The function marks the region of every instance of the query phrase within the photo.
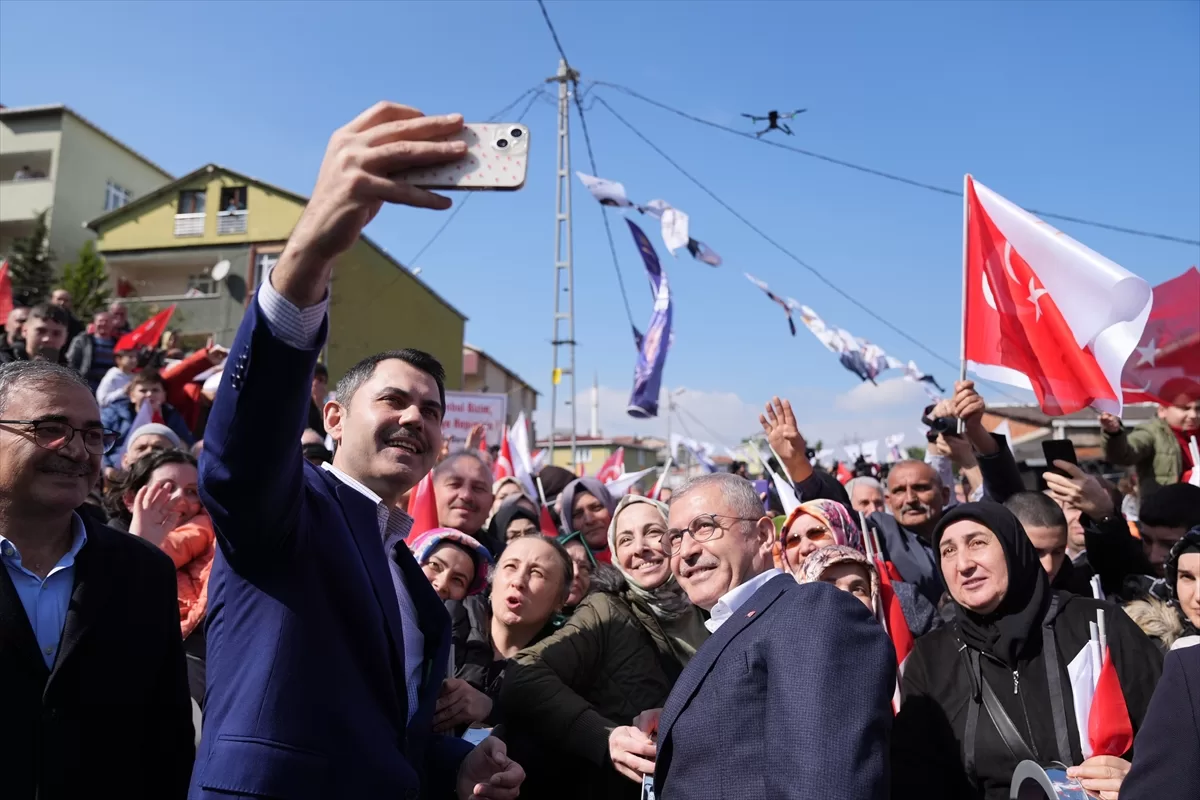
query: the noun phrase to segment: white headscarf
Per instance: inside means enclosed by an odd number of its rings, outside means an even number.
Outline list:
[[[668,508],[666,504],[646,497],[634,495],[626,495],[616,504],[608,532],[608,544],[612,559],[612,564],[623,576],[632,594],[648,604],[656,617],[666,620],[676,619],[692,611],[692,605],[686,594],[676,580],[673,573],[669,573],[666,581],[655,589],[646,589],[640,586],[633,575],[625,571],[619,562],[615,542],[617,523],[621,512],[629,506],[638,503],[644,503],[653,506],[661,515],[665,526],[668,516]]]

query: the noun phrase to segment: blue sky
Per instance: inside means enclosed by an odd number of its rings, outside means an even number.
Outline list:
[[[789,143],[938,185],[959,186],[965,171],[1021,205],[1194,238],[1200,236],[1200,60],[1200,3],[1016,3],[550,2],[549,8],[569,57],[584,79],[617,82],[705,118],[740,127],[739,113],[807,106]],[[469,120],[486,118],[555,71],[558,56],[534,1],[517,2],[340,3],[0,3],[0,101],[9,106],[64,102],[178,175],[213,160],[307,195],[330,132],[379,98],[407,102],[428,112],[461,111]],[[635,199],[663,198],[691,214],[693,233],[725,256],[720,270],[661,252],[673,283],[676,329],[665,382],[683,388],[684,422],[695,437],[729,442],[755,430],[754,410],[774,392],[791,396],[810,439],[867,438],[904,430],[914,439],[922,394],[900,381],[861,387],[805,330],[792,340],[780,313],[740,275],[749,271],[837,323],[950,382],[955,372],[863,313],[755,235],[595,104],[587,113],[601,175],[624,182]],[[962,207],[955,199],[903,186],[706,129],[601,87],[616,109],[733,207],[870,307],[952,361],[958,354]],[[528,185],[521,193],[477,196],[419,261],[423,278],[470,317],[466,337],[548,393],[552,294],[554,107],[539,100],[527,115],[533,150]],[[663,432],[663,420],[636,424],[622,413],[635,361],[597,206],[574,185],[578,388],[582,394],[599,375],[604,432]],[[1200,248],[1055,222],[1094,249],[1157,284],[1200,260]],[[445,219],[431,212],[389,209],[367,231],[405,264]],[[622,222],[612,215],[623,272],[639,326],[651,315],[642,269]],[[574,118],[573,168],[586,170],[586,151]],[[580,403],[580,428],[587,426],[587,403]]]

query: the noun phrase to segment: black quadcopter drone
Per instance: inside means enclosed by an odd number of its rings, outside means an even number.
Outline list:
[[[808,109],[800,109],[789,113],[783,113],[773,110],[768,112],[767,116],[759,116],[743,113],[742,116],[747,118],[754,122],[768,122],[768,127],[755,133],[757,139],[772,130],[779,130],[790,136],[794,133],[787,124],[781,124],[779,120],[790,120],[794,118],[798,115],[805,112]]]

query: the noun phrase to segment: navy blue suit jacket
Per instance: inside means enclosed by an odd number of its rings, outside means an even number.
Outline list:
[[[706,641],[690,661],[671,692],[660,719],[654,790],[659,800],[885,800],[889,791],[889,738],[893,716],[890,702],[895,687],[896,657],[888,636],[858,599],[828,584],[797,584],[789,574],[769,580]]]
[[[310,386],[318,352],[295,350],[273,336],[256,302],[252,302],[237,334],[208,423],[200,469],[200,489],[220,543],[210,578],[207,638],[207,685],[202,739],[189,793],[192,800],[237,796],[284,798],[405,798],[451,796],[461,760],[471,748],[463,740],[432,735],[432,714],[448,660],[450,637],[448,614],[406,547],[396,553],[426,643],[418,710],[408,724],[401,615],[382,542],[376,507],[361,494],[303,460],[298,442],[307,420]]]
[[[1163,671],[1135,740],[1132,767],[1120,789],[1120,797],[1124,800],[1192,800],[1200,796],[1200,644],[1168,652],[1163,664]]]

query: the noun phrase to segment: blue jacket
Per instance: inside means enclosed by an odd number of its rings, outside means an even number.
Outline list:
[[[1169,651],[1164,661],[1162,675],[1152,697],[1142,725],[1136,736],[1131,770],[1120,788],[1121,800],[1193,800],[1200,795],[1200,644]]]
[[[104,465],[120,469],[122,447],[136,417],[137,412],[129,398],[122,398],[101,409],[101,422],[104,427],[118,434],[117,444],[110,453],[104,456]],[[195,439],[182,415],[173,407],[164,402],[161,411],[165,424],[174,431],[187,446],[194,444]]]
[[[247,795],[302,800],[321,798],[442,798],[453,794],[458,767],[471,746],[462,740],[432,734],[432,716],[450,653],[449,615],[406,547],[395,552],[426,644],[418,710],[408,723],[401,616],[373,504],[353,489],[304,461],[298,442],[306,424],[308,397],[319,350],[297,350],[276,339],[253,301],[236,336],[208,422],[200,470],[200,490],[220,543],[210,578],[207,635],[207,690],[202,737],[188,797],[203,800]]]
[[[895,652],[886,633],[857,598],[826,583],[798,584],[791,575],[780,575],[760,587],[695,653],[673,688],[660,718],[655,777],[656,798],[669,800],[884,800],[889,792],[888,756],[896,673]]]

